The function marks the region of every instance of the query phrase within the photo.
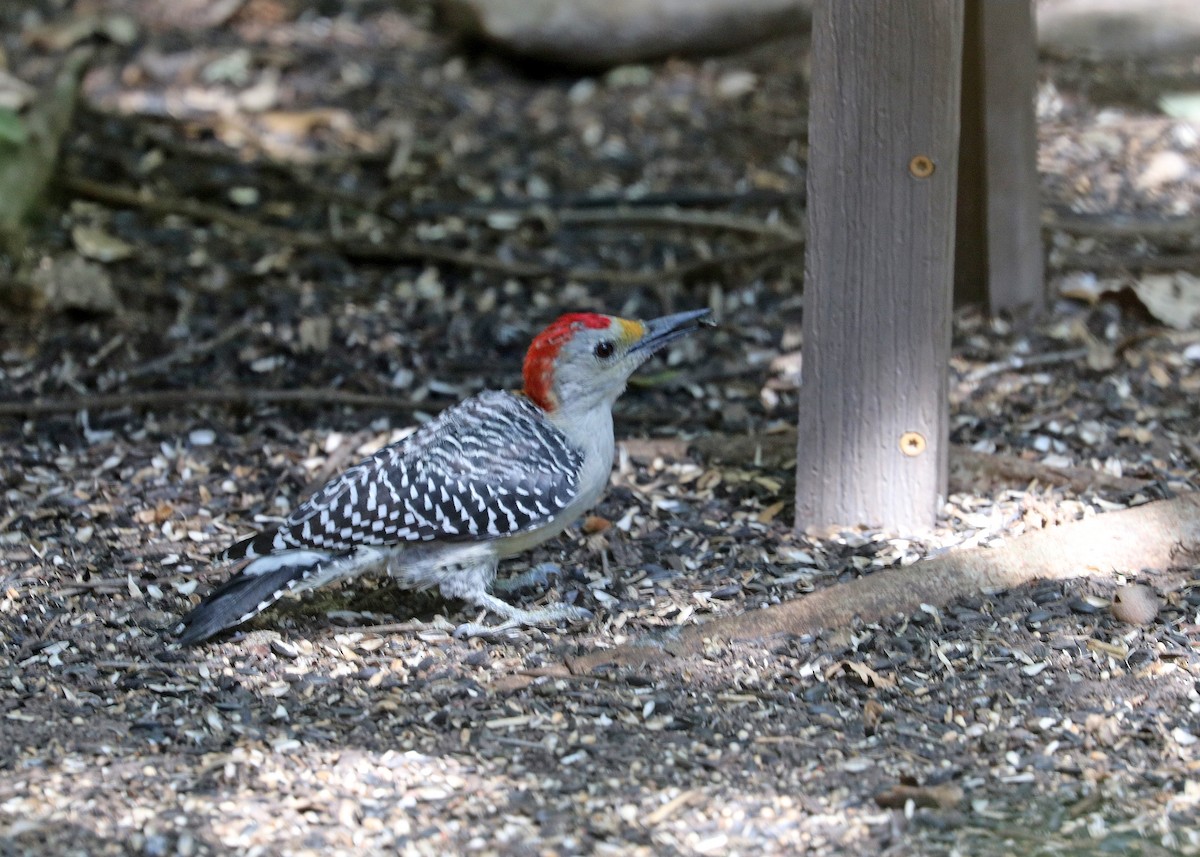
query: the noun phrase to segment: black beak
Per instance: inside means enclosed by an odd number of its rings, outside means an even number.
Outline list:
[[[703,325],[712,326],[716,323],[711,320],[711,309],[702,309],[674,314],[643,322],[646,332],[642,339],[632,346],[630,353],[643,354],[647,357],[672,342],[693,332]]]

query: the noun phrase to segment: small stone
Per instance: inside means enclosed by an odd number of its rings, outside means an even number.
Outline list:
[[[576,105],[581,105],[587,103],[594,96],[597,91],[598,87],[594,79],[585,77],[576,82],[568,91],[568,99],[571,104]]]
[[[300,653],[296,647],[282,640],[274,639],[270,643],[270,647],[274,653],[282,657],[290,659],[296,659]]]
[[[72,240],[81,255],[98,262],[112,262],[129,258],[135,252],[133,246],[99,228],[79,225],[72,229]]]
[[[1140,584],[1135,584],[1120,588],[1115,595],[1110,609],[1114,617],[1120,621],[1136,625],[1147,625],[1156,618],[1160,606],[1157,595],[1150,587]]]
[[[1187,159],[1180,153],[1168,150],[1160,152],[1152,158],[1146,168],[1138,177],[1136,181],[1137,188],[1141,190],[1157,190],[1165,185],[1177,182],[1187,177],[1190,169]]]
[[[260,195],[258,189],[250,186],[237,186],[229,189],[228,194],[229,200],[236,205],[244,207],[255,205],[260,201]]]
[[[1176,742],[1183,746],[1190,746],[1195,744],[1200,740],[1195,735],[1180,727],[1175,727],[1171,733]]]
[[[189,433],[189,443],[193,446],[199,447],[210,446],[215,442],[216,436],[215,431],[206,428],[204,429],[195,429]]]
[[[758,77],[752,72],[745,70],[733,70],[725,73],[718,79],[716,89],[718,96],[723,99],[735,99],[753,92],[758,84]]]
[[[786,545],[779,548],[776,554],[776,561],[780,563],[793,564],[799,564],[813,566],[817,564],[813,554],[808,551],[795,547]]]
[[[191,833],[187,831],[183,831],[178,838],[176,845],[176,854],[180,857],[191,857],[195,852],[195,840]]]
[[[604,81],[606,86],[615,89],[647,86],[653,81],[653,71],[645,65],[623,65],[611,69],[605,76]]]

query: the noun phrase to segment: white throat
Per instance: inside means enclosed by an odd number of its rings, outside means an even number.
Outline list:
[[[560,410],[547,416],[584,454],[584,464],[580,479],[579,501],[583,510],[590,509],[606,488],[610,477],[614,454],[614,433],[611,406],[601,406],[582,411]]]

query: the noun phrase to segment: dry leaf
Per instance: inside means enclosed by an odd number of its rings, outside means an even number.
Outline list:
[[[118,312],[120,305],[110,277],[103,268],[77,254],[69,253],[57,258],[45,258],[30,277],[35,305],[44,310],[51,312],[70,310],[101,314]]]
[[[885,710],[883,705],[874,699],[870,699],[865,704],[863,710],[863,717],[864,731],[866,735],[870,736],[875,734],[882,722]]]
[[[1133,283],[1133,290],[1150,313],[1161,322],[1177,329],[1185,329],[1200,326],[1200,278],[1185,271],[1177,271],[1169,274],[1145,274]]]
[[[785,506],[785,501],[779,501],[763,509],[757,517],[757,521],[762,524],[768,524],[772,522],[779,513]]]
[[[1105,294],[1118,292],[1127,286],[1131,288],[1150,314],[1163,323],[1180,330],[1200,327],[1200,278],[1184,270],[1168,273],[1147,273],[1130,282],[1127,278],[1098,278],[1089,272],[1075,272],[1059,279],[1058,291],[1063,297],[1095,303]]]
[[[33,102],[37,95],[37,90],[32,86],[4,71],[0,70],[0,108],[14,112],[18,112]]]
[[[611,522],[607,519],[597,515],[589,515],[584,520],[581,527],[582,531],[585,535],[591,535],[604,532],[611,527]]]
[[[895,686],[895,681],[878,673],[864,664],[847,660],[842,660],[832,665],[825,670],[824,676],[827,680],[842,669],[847,669],[855,673],[865,685],[881,688],[887,688]]]
[[[328,316],[310,316],[302,319],[299,323],[297,333],[298,343],[301,351],[321,353],[327,351],[331,343],[333,328],[332,319]]]
[[[53,22],[27,32],[25,38],[28,43],[46,52],[62,52],[96,36],[101,36],[116,44],[129,46],[138,38],[139,28],[135,19],[127,15],[117,13],[105,15],[87,15]]]

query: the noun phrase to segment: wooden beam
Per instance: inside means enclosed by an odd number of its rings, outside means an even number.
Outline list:
[[[797,527],[805,528],[860,524],[909,531],[932,526],[946,486],[948,418],[946,378],[950,333],[963,22],[962,0],[816,0],[814,5],[808,196],[809,233],[805,278],[803,383],[801,388],[798,444]]]
[[[1045,306],[1044,255],[1040,224],[1040,185],[1037,170],[1036,112],[1037,58],[1032,0],[967,0],[963,52],[962,116],[955,285],[956,299],[961,303],[982,303],[993,313],[1004,311],[1020,316],[1037,315]]]

